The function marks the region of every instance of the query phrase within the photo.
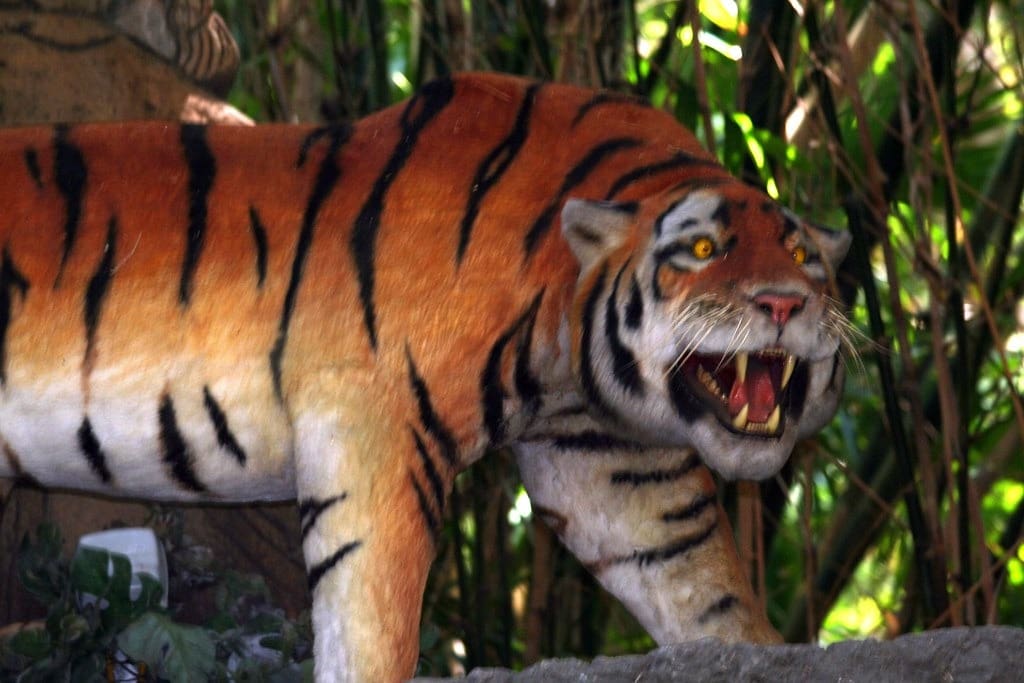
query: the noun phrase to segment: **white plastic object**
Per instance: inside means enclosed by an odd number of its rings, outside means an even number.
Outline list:
[[[79,548],[85,547],[125,555],[130,560],[132,576],[130,587],[130,596],[133,601],[141,595],[142,584],[137,574],[146,573],[159,581],[162,589],[161,606],[167,607],[168,577],[166,557],[162,546],[152,529],[141,527],[139,528],[120,528],[86,534],[81,537],[78,544]],[[112,562],[108,571],[113,572]]]

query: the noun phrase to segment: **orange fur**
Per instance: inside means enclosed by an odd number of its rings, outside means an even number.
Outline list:
[[[739,284],[800,286],[815,302],[819,288],[780,246],[786,222],[762,195],[730,178],[669,115],[640,104],[576,88],[477,73],[432,85],[414,99],[346,127],[183,128],[161,122],[0,131],[0,317],[0,436],[8,473],[120,495],[193,500],[299,499],[317,630],[318,679],[393,680],[413,672],[421,595],[444,505],[455,474],[494,444],[545,442],[589,399],[582,373],[586,319],[623,303],[631,278],[635,290],[653,228],[669,208],[713,195],[742,209],[723,233],[741,235],[740,248],[698,272],[682,273],[667,261],[656,276],[671,309],[698,292],[749,305]],[[731,591],[717,609],[700,590],[678,604],[703,615],[723,637],[770,641],[775,634],[754,606],[720,512],[722,523],[685,555]],[[559,214],[569,197],[620,202],[614,209],[593,205],[624,226],[616,244],[582,267],[559,229]],[[644,448],[644,426],[592,407],[586,426],[631,439],[625,449]],[[582,509],[564,510],[538,486],[539,503],[574,530],[594,531]],[[708,473],[698,466],[679,491],[699,502],[714,491]],[[578,483],[551,449],[524,466]],[[647,579],[656,589],[673,592],[683,568]],[[599,487],[617,472],[634,455],[602,466]],[[737,599],[747,617],[716,622]],[[590,547],[566,530],[567,542],[583,557]],[[631,513],[659,515],[655,496]],[[618,458],[613,441],[590,457]],[[683,450],[650,461],[678,462],[693,451]],[[596,303],[615,276],[622,287]],[[598,238],[585,229],[575,234],[579,245]],[[655,528],[637,517],[634,528],[642,535]],[[632,567],[619,556],[607,566]],[[759,370],[762,389],[772,371]],[[665,446],[688,446],[673,436]],[[647,368],[650,378],[669,371]]]

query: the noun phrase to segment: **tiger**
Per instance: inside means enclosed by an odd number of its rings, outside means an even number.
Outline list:
[[[764,643],[780,641],[745,577],[711,471],[725,478],[763,479],[780,471],[798,440],[818,431],[835,413],[843,385],[846,318],[830,292],[850,236],[807,221],[728,173],[673,116],[627,95],[494,74],[468,73],[432,80],[406,101],[349,124],[225,127],[153,122],[24,128],[0,131],[0,474],[54,487],[154,500],[233,502],[296,499],[312,609],[316,681],[395,681],[414,674],[422,596],[455,475],[496,447],[512,449],[534,511],[660,644],[703,638]]]

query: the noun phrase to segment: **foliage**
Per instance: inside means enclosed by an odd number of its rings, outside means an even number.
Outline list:
[[[204,626],[176,621],[172,612],[160,607],[163,589],[157,580],[146,574],[137,574],[142,586],[137,596],[131,596],[132,573],[129,558],[101,550],[80,547],[70,562],[62,557],[60,532],[50,524],[40,525],[34,540],[26,538],[18,556],[19,577],[24,588],[48,609],[45,621],[27,625],[0,639],[0,680],[35,681],[41,680],[236,681],[301,681],[311,679],[311,633],[308,622],[290,622],[268,604],[266,590],[260,579],[242,577],[229,572],[211,579],[217,586],[217,611]],[[180,573],[172,562],[172,574]]]
[[[823,435],[799,448],[789,468],[773,481],[725,489],[741,547],[774,621],[790,640],[831,640],[956,624],[1024,623],[1024,460],[1021,454],[1024,266],[1020,213],[1024,173],[1024,51],[1020,1],[908,3],[806,2],[703,0],[699,3],[638,1],[430,0],[319,0],[306,4],[272,0],[261,6],[226,0],[219,5],[242,42],[245,64],[232,100],[259,119],[353,118],[406,95],[432,75],[471,68],[498,70],[631,91],[675,113],[734,171],[809,218],[850,228],[856,242],[838,284],[864,340],[852,359],[844,407]],[[481,664],[519,665],[545,655],[620,652],[649,647],[650,641],[535,522],[506,457],[497,455],[459,480],[425,604],[424,671],[441,672]]]

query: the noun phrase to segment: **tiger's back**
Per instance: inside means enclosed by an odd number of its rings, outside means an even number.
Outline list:
[[[454,476],[491,446],[513,445],[535,510],[662,643],[706,635],[761,642],[778,639],[750,592],[703,460],[731,476],[765,477],[779,468],[798,437],[811,433],[832,415],[842,382],[837,314],[826,295],[828,273],[845,251],[845,239],[805,223],[731,177],[670,116],[622,96],[493,75],[473,74],[435,81],[408,101],[348,126],[223,128],[146,123],[0,131],[0,476],[23,476],[41,483],[146,498],[225,501],[297,498],[313,608],[318,680],[393,680],[412,673],[422,590]]]

